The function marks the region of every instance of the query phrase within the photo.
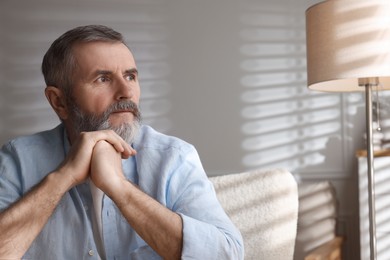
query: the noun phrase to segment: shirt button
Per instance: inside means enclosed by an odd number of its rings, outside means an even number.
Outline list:
[[[94,251],[93,250],[89,250],[88,254],[91,256],[95,255],[94,254]]]

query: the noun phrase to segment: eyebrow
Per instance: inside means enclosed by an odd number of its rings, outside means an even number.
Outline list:
[[[131,68],[133,69],[129,69],[125,71],[125,74],[134,74],[138,75],[138,70],[135,68]]]
[[[96,70],[94,74],[95,75],[108,75],[112,74],[112,71],[108,70]],[[134,74],[138,75],[138,70],[136,68],[132,68],[127,70],[126,70],[124,74]]]

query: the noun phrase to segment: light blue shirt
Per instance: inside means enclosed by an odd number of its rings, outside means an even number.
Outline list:
[[[179,139],[161,134],[147,126],[142,126],[140,133],[133,145],[137,152],[136,156],[123,161],[123,171],[128,180],[136,184],[146,193],[171,210],[180,214],[183,220],[183,242],[182,259],[220,260],[229,259],[243,259],[243,241],[241,235],[225,213],[217,200],[213,186],[204,171],[197,153],[193,146]],[[98,251],[92,222],[94,211],[89,183],[84,183],[73,188],[66,193],[45,226],[22,259],[98,259]],[[5,209],[43,179],[48,174],[57,168],[64,159],[69,147],[63,126],[59,125],[55,129],[30,136],[17,138],[4,145],[0,152],[0,211]],[[108,196],[104,196],[102,208],[102,232],[105,255],[101,259],[142,259],[146,260],[161,259],[131,227]]]

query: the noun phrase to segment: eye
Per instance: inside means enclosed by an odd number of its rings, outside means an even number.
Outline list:
[[[125,79],[128,81],[135,81],[136,79],[136,74],[130,73],[132,74],[127,74],[125,75]]]
[[[101,83],[105,83],[110,81],[110,78],[106,76],[101,76],[97,78],[96,81],[96,82]]]

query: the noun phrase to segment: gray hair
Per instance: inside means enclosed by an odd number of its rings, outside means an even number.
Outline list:
[[[53,86],[62,89],[68,98],[71,96],[73,80],[73,73],[75,70],[77,65],[73,56],[72,51],[73,46],[79,43],[94,42],[98,41],[105,42],[119,42],[125,44],[122,34],[108,27],[101,25],[89,25],[85,26],[80,26],[66,32],[54,41],[44,56],[42,63],[42,72],[47,86]]]

